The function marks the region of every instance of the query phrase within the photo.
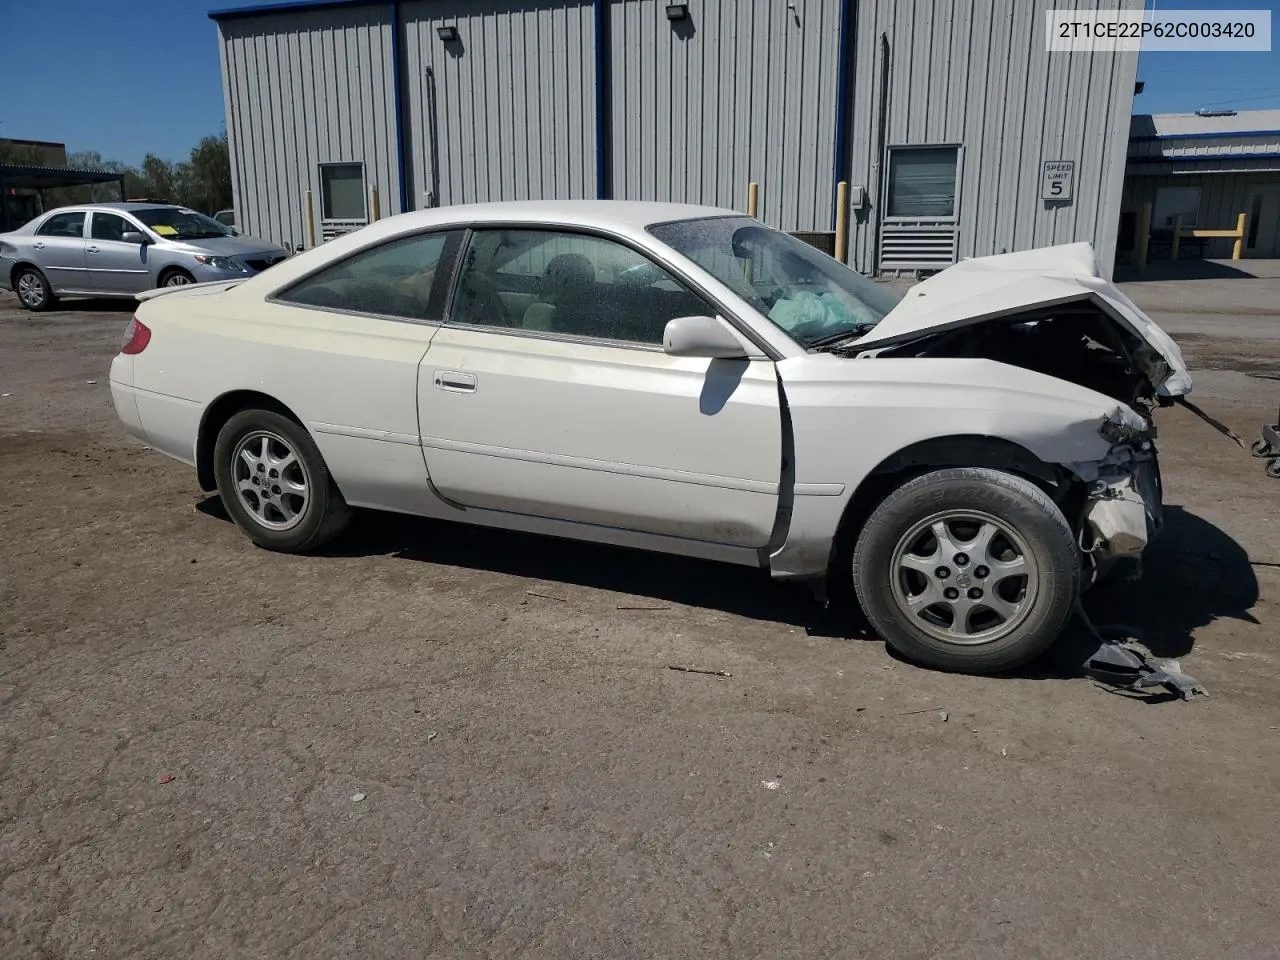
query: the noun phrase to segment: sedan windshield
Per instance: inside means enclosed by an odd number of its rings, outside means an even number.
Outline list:
[[[882,319],[901,298],[802,241],[746,217],[725,217],[672,222],[649,227],[649,233],[695,262],[751,304],[764,316],[805,347],[819,347],[862,335]]]
[[[211,218],[188,209],[175,207],[158,208],[134,210],[130,213],[158,235],[166,239],[183,240],[203,239],[230,236],[230,230]]]

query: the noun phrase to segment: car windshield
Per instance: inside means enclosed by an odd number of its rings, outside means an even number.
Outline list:
[[[817,347],[864,334],[877,323],[902,299],[890,290],[866,278],[804,242],[746,217],[724,217],[672,222],[649,227],[650,233],[699,265],[754,306],[763,315],[805,347]]]
[[[156,208],[134,210],[130,213],[158,235],[166,239],[190,240],[230,236],[230,232],[226,227],[211,218],[188,209],[175,207]]]

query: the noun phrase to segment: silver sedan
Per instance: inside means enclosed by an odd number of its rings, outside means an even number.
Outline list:
[[[107,203],[63,207],[50,211],[13,232],[0,235],[0,289],[14,289],[24,307],[36,311],[49,309],[60,296],[131,297],[147,289],[203,282],[245,279],[290,256],[283,247],[257,238],[239,236],[215,220],[189,209],[168,204]]]

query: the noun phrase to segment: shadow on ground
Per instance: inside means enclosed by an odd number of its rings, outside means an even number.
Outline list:
[[[1257,279],[1259,275],[1243,265],[1233,265],[1229,262],[1193,258],[1174,260],[1151,260],[1145,271],[1139,272],[1133,265],[1117,265],[1114,279],[1118,282],[1151,282],[1175,280],[1226,279]]]
[[[131,298],[81,298],[67,299],[59,298],[50,308],[51,313],[120,313],[136,307],[136,302]],[[33,319],[45,315],[41,313],[29,312],[28,315]],[[13,306],[17,306],[16,299]]]
[[[843,603],[824,607],[806,585],[773,582],[765,571],[681,557],[399,515],[361,511],[346,534],[320,552],[333,557],[385,556],[623,593],[654,601],[718,610],[732,615],[804,628],[809,635],[837,639],[875,639],[860,612]],[[1083,605],[1096,625],[1129,625],[1157,657],[1184,657],[1194,646],[1194,631],[1223,617],[1257,623],[1250,611],[1259,598],[1258,582],[1246,551],[1224,531],[1178,506],[1166,507],[1164,530],[1145,555],[1143,576],[1136,582],[1114,577],[1086,593]],[[1075,623],[1048,655],[1017,674],[1026,678],[1059,679],[1082,676],[1082,663],[1097,645],[1080,625]],[[203,514],[230,522],[216,495],[197,505]]]
[[[1195,644],[1195,631],[1220,619],[1235,619],[1258,624],[1251,611],[1259,599],[1259,583],[1247,552],[1225,532],[1200,517],[1177,506],[1165,506],[1165,528],[1145,553],[1142,577],[1136,582],[1115,576],[1085,593],[1084,606],[1095,626],[1121,625],[1133,629],[1119,631],[1141,641],[1159,658],[1180,658],[1191,652]],[[1046,669],[1054,676],[1081,676],[1081,665],[1098,644],[1082,626],[1076,622],[1037,668]]]

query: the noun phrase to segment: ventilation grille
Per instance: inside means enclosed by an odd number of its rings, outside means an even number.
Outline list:
[[[351,232],[367,225],[365,220],[334,220],[321,220],[321,242],[326,242],[340,236]]]
[[[888,272],[940,270],[956,262],[957,232],[953,225],[886,224],[882,228],[879,270]]]

